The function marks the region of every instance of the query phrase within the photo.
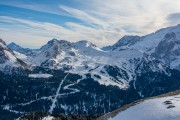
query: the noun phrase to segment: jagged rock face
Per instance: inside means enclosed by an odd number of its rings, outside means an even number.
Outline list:
[[[8,59],[5,54],[4,51],[4,49],[1,45],[0,48],[0,64],[2,64],[6,62],[7,59],[8,61]]]
[[[153,56],[161,60],[162,60],[168,65],[174,68],[179,69],[180,69],[179,63],[176,64],[175,61],[176,63],[178,59],[179,62],[180,58],[179,60],[180,56],[179,58],[180,54],[180,40],[178,40],[175,33],[173,32],[171,33],[167,33],[162,41],[160,42],[155,50],[155,53],[154,51]]]
[[[0,40],[0,44],[1,43],[4,45],[6,45],[5,40],[4,42],[1,38]]]
[[[169,54],[170,56],[173,52],[174,54],[175,55],[180,55],[180,51],[178,54],[177,48],[173,48],[176,46],[174,45],[180,45],[180,40],[177,40],[176,35],[173,31],[172,33],[169,33],[165,35],[164,39],[160,42],[155,50],[155,53],[157,56],[158,57],[161,59],[167,57],[169,58]]]

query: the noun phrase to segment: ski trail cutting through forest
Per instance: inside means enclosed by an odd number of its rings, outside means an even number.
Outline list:
[[[81,91],[79,90],[74,88],[70,88],[70,87],[78,84],[81,80],[85,79],[85,77],[86,76],[82,75],[82,78],[78,79],[77,82],[73,83],[70,84],[64,87],[63,89],[70,90],[71,90],[73,91],[69,93],[73,94]]]
[[[66,79],[69,74],[69,72],[60,83],[58,88],[56,92],[55,98],[53,99],[52,100],[52,104],[50,108],[49,112],[52,113],[55,107],[55,103],[57,102],[57,98],[61,89],[61,87],[63,83]]]

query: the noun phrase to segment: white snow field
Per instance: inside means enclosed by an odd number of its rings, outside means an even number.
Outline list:
[[[126,110],[121,112],[114,117],[112,118],[107,119],[110,120],[180,120],[180,93],[179,95],[167,97],[153,99],[145,100],[145,101],[141,103],[131,107]]]
[[[45,117],[41,120],[54,120],[54,117],[50,116],[46,116],[48,117]]]
[[[29,77],[32,78],[49,78],[53,76],[54,75],[48,74],[29,74]]]

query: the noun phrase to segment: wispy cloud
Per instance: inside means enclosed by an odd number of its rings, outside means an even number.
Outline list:
[[[108,44],[107,37],[116,39],[114,38],[120,34],[116,33],[109,33],[109,31],[103,30],[98,30],[95,28],[85,26],[77,24],[78,23],[67,22],[65,26],[65,27],[51,23],[44,22],[40,22],[27,20],[16,18],[5,16],[0,16],[0,22],[8,23],[3,25],[2,25],[0,29],[1,35],[8,43],[12,41],[15,41],[20,44],[24,46],[36,47],[40,47],[41,45],[46,43],[49,40],[53,38],[69,40],[73,42],[86,39],[100,46],[106,44]]]
[[[6,5],[16,7],[27,9],[35,11],[44,12],[52,14],[60,15],[64,15],[68,16],[68,14],[67,14],[61,10],[60,10],[58,6],[59,2],[57,1],[49,1],[45,4],[44,5],[45,1],[33,0],[9,0],[11,1],[7,0],[3,1],[5,0],[1,1],[0,0],[0,5]]]
[[[72,8],[68,7],[60,6],[60,8],[64,9],[69,12],[72,16],[76,17],[84,21],[93,23],[103,27],[101,28],[110,28],[115,29],[124,28],[124,30],[131,33],[133,31],[138,34],[146,34],[155,30],[159,28],[169,26],[168,22],[166,18],[169,14],[180,11],[180,8],[177,6],[180,6],[180,1],[164,0],[133,0],[102,0],[104,1],[98,0],[100,1],[94,0],[84,0],[86,1],[81,1],[81,6],[85,6],[83,8],[79,9]]]
[[[96,25],[105,25],[105,22],[104,21],[92,16],[84,11],[82,10],[77,9],[61,5],[58,7],[62,9],[67,12],[69,12],[67,13],[71,15],[71,16],[81,20],[89,24],[93,24],[92,23]]]
[[[36,1],[22,0],[24,1],[11,0],[14,2],[7,2],[0,1],[0,4],[2,4],[24,8],[53,14],[61,15],[61,17],[66,16],[77,19],[81,22],[78,23],[72,20],[66,20],[63,24],[59,24],[51,22],[43,21],[28,20],[24,18],[17,18],[9,16],[0,16],[0,23],[12,23],[10,24],[2,24],[0,30],[0,35],[4,38],[8,40],[8,42],[13,41],[17,41],[24,45],[28,43],[32,43],[34,47],[40,46],[52,38],[65,39],[72,41],[76,41],[84,39],[88,40],[100,46],[114,43],[124,35],[129,34],[138,35],[142,35],[150,33],[160,28],[169,26],[174,25],[179,23],[180,1],[176,0],[112,0],[69,0],[61,2],[57,1],[54,2],[46,0],[44,4],[42,1]],[[73,4],[67,4],[68,2]]]

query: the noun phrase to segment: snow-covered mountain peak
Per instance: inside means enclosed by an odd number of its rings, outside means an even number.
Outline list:
[[[79,41],[75,43],[74,44],[75,47],[78,48],[88,48],[86,47],[93,48],[98,48],[96,45],[86,40],[83,40]]]
[[[154,34],[162,34],[163,32],[168,33],[168,32],[172,32],[172,31],[176,33],[177,32],[180,30],[180,24],[176,24],[178,25],[168,27],[162,28],[158,30],[153,33],[149,34],[149,35]],[[148,35],[147,35],[147,36],[148,36]]]
[[[36,55],[29,60],[29,63],[31,63],[35,65],[47,67],[54,67],[52,68],[60,66],[59,64],[65,62],[65,63],[71,59],[69,58],[76,56],[76,51],[74,47],[73,43],[69,42],[65,40],[61,40],[53,39],[51,40],[46,44],[40,48],[40,49],[36,54]]]
[[[41,47],[40,50],[43,51],[55,46],[58,46],[63,49],[63,48],[67,48],[68,49],[72,47],[73,47],[72,43],[68,42],[70,41],[62,40],[53,39],[49,41],[48,42],[48,43]]]
[[[15,51],[22,54],[29,56],[31,56],[35,54],[33,53],[37,50],[35,49],[24,48],[20,46],[13,42],[11,43],[7,46],[7,47],[13,51]]]
[[[153,53],[155,50],[155,49],[157,46],[161,41],[167,33],[172,33],[173,31],[176,35],[176,38],[179,39],[180,39],[180,26],[179,25],[175,26],[174,26],[166,28],[161,29],[153,33],[140,37],[140,40],[138,41],[134,44],[129,47],[142,51],[143,51],[149,54]]]
[[[163,28],[147,35],[141,36],[135,36],[131,35],[133,36],[126,35],[119,40],[118,42],[111,46],[104,47],[101,49],[107,51],[116,50],[116,51],[128,49],[130,48],[128,47],[133,48],[137,50],[142,51],[143,51],[149,54],[153,53],[155,49],[159,43],[164,37],[167,33],[172,33],[172,32],[176,34],[176,38],[179,39],[180,39],[180,24],[178,24],[178,25],[165,28]]]
[[[126,46],[130,46],[141,40],[141,37],[139,36],[131,36],[125,35],[127,36],[122,37],[117,43],[113,45],[113,49],[115,49],[119,47]]]
[[[17,43],[12,42],[7,46],[20,46],[16,44]]]
[[[46,45],[53,46],[51,45],[58,44],[69,44],[71,42],[64,40],[53,39],[49,41],[48,42]]]
[[[16,50],[14,49],[18,50],[23,48],[22,47],[13,42],[11,42],[8,46],[8,48]]]
[[[48,41],[48,44],[55,43],[59,41],[60,41],[60,40],[53,38],[52,40]]]
[[[75,49],[78,50],[79,53],[85,56],[89,56],[93,57],[97,56],[97,55],[102,53],[102,50],[94,44],[90,42],[85,40],[80,40],[82,41],[79,41],[75,43],[74,44]]]

